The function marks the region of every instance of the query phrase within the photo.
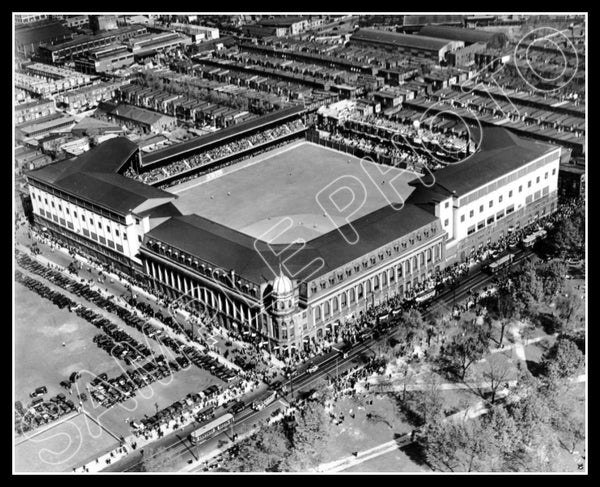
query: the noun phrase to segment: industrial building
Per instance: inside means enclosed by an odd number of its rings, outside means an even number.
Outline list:
[[[451,40],[391,32],[373,29],[360,29],[351,36],[350,42],[357,45],[376,46],[388,49],[393,49],[396,53],[400,52],[411,56],[428,58],[437,61],[443,61],[447,53],[461,48],[465,45],[463,41]]]

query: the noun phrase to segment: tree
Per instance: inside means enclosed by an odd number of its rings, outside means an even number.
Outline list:
[[[551,301],[553,297],[563,289],[568,268],[566,262],[560,259],[552,259],[551,261],[544,263],[538,264],[536,271],[542,283],[542,287],[547,298]]]
[[[543,357],[543,364],[546,375],[552,379],[564,379],[573,376],[583,367],[585,359],[583,354],[578,347],[573,341],[566,338],[559,338],[548,352]]]
[[[482,358],[489,349],[488,334],[482,327],[476,324],[474,315],[470,313],[464,313],[459,323],[459,331],[452,339],[449,345],[445,348],[444,355],[460,378],[464,381],[468,369],[474,362]]]
[[[585,252],[585,215],[583,207],[578,209],[571,218],[565,218],[557,221],[554,227],[548,232],[547,242],[551,253],[562,259],[572,256],[576,256],[581,257]]]
[[[480,420],[464,421],[452,421],[438,420],[429,424],[423,429],[418,441],[423,449],[428,462],[435,470],[448,470],[452,472],[461,471],[465,472],[494,470],[492,466],[497,457],[497,449],[494,443],[493,430],[484,426]]]
[[[290,452],[289,456],[286,460],[288,471],[306,471],[317,466],[322,462],[327,443],[331,433],[331,424],[327,416],[323,410],[323,405],[319,402],[313,401],[307,403],[304,408],[296,412],[296,417],[294,422],[289,425],[286,430],[286,436],[290,445]]]
[[[493,354],[486,361],[486,367],[483,372],[483,378],[488,382],[491,393],[490,401],[493,405],[495,402],[497,392],[501,385],[505,383],[510,374],[511,369],[508,363],[497,354]]]
[[[515,302],[513,294],[508,289],[500,289],[497,293],[493,294],[485,299],[484,304],[490,318],[498,323],[500,327],[500,331],[499,346],[502,346],[506,327],[511,321],[519,318],[521,310],[520,308]]]
[[[269,472],[286,471],[285,463],[289,449],[289,444],[279,423],[272,425],[264,426],[257,432],[250,437],[242,441],[232,448],[233,457],[226,466],[226,471],[239,472]]]
[[[404,344],[404,346],[412,350],[417,342],[425,337],[426,329],[425,323],[421,314],[417,309],[411,309],[408,311],[404,311],[400,316],[400,325],[399,329],[400,333],[400,342]]]
[[[518,269],[511,276],[511,281],[513,282],[514,290],[512,294],[516,305],[525,310],[535,309],[542,300],[544,296],[544,291],[542,282],[537,273],[536,268],[532,262],[528,261]]]
[[[434,421],[441,417],[442,417],[443,400],[439,386],[439,378],[431,372],[425,380],[426,386],[418,397],[416,404],[415,412],[421,417],[424,424]]]
[[[430,326],[427,339],[427,345],[430,346],[431,337],[436,335],[438,344],[439,342],[439,338],[447,329],[449,325],[450,319],[449,320],[450,310],[442,303],[437,303],[430,311],[429,316],[427,320]]]
[[[447,423],[442,420],[438,420],[429,423],[422,429],[418,439],[418,442],[424,453],[428,464],[435,470],[454,472],[460,470],[461,462],[459,445],[464,443],[465,432],[463,424]]]
[[[560,295],[556,300],[556,310],[559,318],[563,320],[563,324],[562,331],[572,330],[576,328],[579,320],[583,305],[583,300],[574,293],[564,295]]]

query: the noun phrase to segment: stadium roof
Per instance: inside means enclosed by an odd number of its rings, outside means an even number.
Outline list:
[[[433,51],[439,51],[453,41],[431,37],[421,36],[383,31],[374,29],[360,29],[350,37],[352,41],[373,42],[371,43],[382,44]]]
[[[433,191],[439,194],[453,194],[458,197],[466,194],[525,165],[537,158],[559,148],[555,146],[519,137],[507,129],[499,127],[485,127],[483,131],[480,150],[463,161],[452,164],[423,177],[423,181],[426,185],[435,184],[428,191]],[[410,203],[420,197],[421,191],[415,192],[407,199]],[[416,179],[410,184],[423,187]]]
[[[125,215],[149,199],[166,198],[176,198],[173,194],[166,192],[118,174],[119,171],[138,149],[136,144],[123,137],[115,137],[101,144],[93,149],[74,158],[55,163],[30,172],[27,177],[46,183],[80,198],[106,208],[120,214]]]
[[[434,25],[426,25],[419,30],[419,35],[443,39],[463,41],[468,44],[480,42],[487,43],[497,39],[505,38],[504,34],[496,32],[491,32],[480,30],[450,26]]]
[[[300,113],[304,111],[303,106],[294,106],[271,113],[256,119],[251,120],[237,124],[210,134],[205,135],[158,150],[142,158],[142,165],[149,165],[175,156],[179,156],[201,148],[209,144],[222,141],[251,130],[259,128],[271,123],[276,122]]]
[[[341,267],[356,259],[422,227],[438,220],[435,216],[414,205],[406,205],[398,211],[388,205],[376,211],[337,229],[333,230],[310,241],[306,245],[298,244],[292,245],[286,244],[272,245],[197,215],[178,216],[171,218],[148,232],[145,238],[155,239],[225,270],[233,269],[241,276],[258,284],[273,278],[272,269],[278,269],[280,261],[293,278],[301,280],[314,279]],[[344,235],[350,238],[355,230],[361,236],[356,244],[350,245]]]

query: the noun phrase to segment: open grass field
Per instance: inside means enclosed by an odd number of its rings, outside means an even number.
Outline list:
[[[297,239],[309,241],[340,226],[370,213],[390,203],[402,203],[413,190],[407,183],[416,178],[415,173],[370,162],[308,142],[301,142],[288,145],[263,154],[226,169],[211,173],[206,177],[184,183],[169,189],[180,197],[174,203],[184,215],[194,213],[251,236],[276,244],[290,243]]]
[[[75,416],[39,432],[28,435],[27,439],[18,443],[15,447],[15,472],[69,472],[75,467],[81,464],[98,452],[108,451],[117,446],[118,440],[81,412]]]

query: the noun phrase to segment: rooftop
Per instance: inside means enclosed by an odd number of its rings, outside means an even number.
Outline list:
[[[435,183],[429,191],[436,191],[441,194],[453,194],[458,197],[464,195],[521,167],[546,154],[558,149],[559,147],[519,137],[510,131],[500,127],[485,127],[483,131],[480,150],[467,158],[438,170],[432,175],[428,175],[423,178],[425,184]],[[409,202],[418,197],[418,193],[413,195],[409,198]],[[413,186],[421,186],[416,180]],[[480,138],[476,135],[475,140]]]
[[[109,115],[114,115],[146,124],[152,125],[162,119],[169,118],[173,118],[166,115],[141,108],[131,105],[123,104],[119,104],[116,108],[111,111]]]
[[[506,37],[503,33],[497,32],[491,32],[482,30],[462,28],[461,27],[437,25],[426,25],[419,30],[419,35],[443,39],[463,41],[470,44],[472,43],[481,42],[487,43],[495,39]]]
[[[394,239],[404,236],[436,221],[436,217],[413,205],[405,205],[401,210],[395,210],[388,205],[354,221],[352,227],[348,224],[314,239],[306,244],[274,244],[255,239],[247,235],[197,215],[176,216],[169,219],[147,233],[146,240],[159,240],[180,250],[226,270],[233,269],[241,276],[257,284],[273,279],[281,261],[283,269],[295,279],[302,280],[317,278],[363,256],[369,252],[385,246]],[[343,235],[351,235],[353,228],[361,237],[355,245],[350,244]]]
[[[402,47],[430,50],[439,50],[449,45],[452,41],[445,39],[424,36],[420,36],[385,31],[373,29],[360,29],[350,37],[352,41],[363,41],[397,46]]]
[[[51,22],[37,23],[15,28],[15,39],[17,44],[24,45],[33,44],[52,41],[52,40],[72,37],[71,31],[59,22],[53,21]]]
[[[222,130],[186,141],[152,152],[150,155],[143,157],[143,164],[148,165],[190,152],[194,151],[213,143],[223,141],[249,131],[284,119],[303,112],[304,108],[300,106],[296,106],[277,111],[261,117],[234,125]]]
[[[122,136],[111,139],[84,153],[74,158],[58,162],[30,172],[26,176],[48,184],[121,214],[125,215],[149,199],[172,199],[174,195],[122,176],[118,172],[123,166],[137,151],[137,145]]]

